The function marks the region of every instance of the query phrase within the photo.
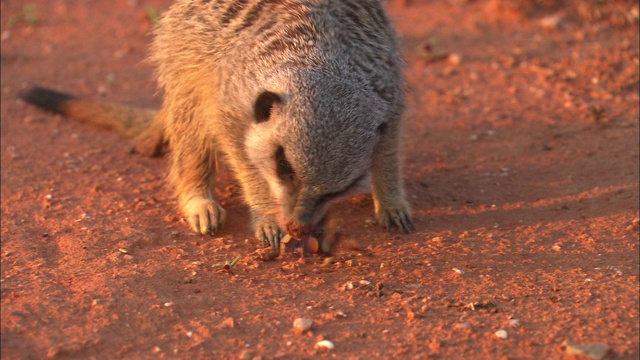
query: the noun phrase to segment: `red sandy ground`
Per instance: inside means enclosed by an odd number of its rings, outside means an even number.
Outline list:
[[[169,0],[132,1],[34,1],[35,25],[25,20],[25,1],[1,1],[2,46],[1,115],[2,246],[1,349],[3,359],[82,358],[256,358],[439,358],[532,359],[569,357],[565,342],[609,345],[608,358],[638,359],[639,352],[638,173],[638,53],[638,3],[634,1],[577,1],[471,0],[391,2],[390,10],[404,41],[409,98],[403,172],[418,231],[410,235],[387,234],[374,224],[371,196],[354,197],[333,211],[340,229],[362,249],[339,248],[330,264],[313,255],[301,263],[294,255],[264,263],[252,255],[259,246],[247,226],[248,214],[232,177],[225,171],[220,175],[218,194],[229,215],[225,228],[214,237],[193,235],[181,221],[171,191],[163,183],[166,158],[151,159],[128,153],[129,143],[112,133],[41,112],[16,100],[17,91],[35,83],[82,95],[146,106],[158,106],[152,70],[145,61],[151,25],[144,6],[165,10]],[[297,334],[291,324],[299,316],[315,321],[309,333]],[[322,338],[334,342],[335,351],[316,350],[313,345]],[[220,263],[241,257],[230,273],[220,272]],[[493,335],[499,328],[508,331],[506,340]]]

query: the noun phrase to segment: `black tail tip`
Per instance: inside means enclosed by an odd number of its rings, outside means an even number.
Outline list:
[[[28,89],[24,90],[19,93],[19,97],[24,101],[37,107],[58,113],[62,113],[63,111],[64,104],[70,100],[75,99],[75,97],[71,95],[42,87],[33,87]]]

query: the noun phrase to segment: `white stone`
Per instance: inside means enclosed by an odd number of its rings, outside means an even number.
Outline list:
[[[502,329],[500,329],[494,333],[496,337],[498,337],[500,339],[506,339],[508,338],[508,334],[506,330]]]
[[[293,323],[294,328],[298,329],[303,332],[308,330],[312,327],[313,323],[313,320],[309,319],[301,318],[296,318]]]
[[[335,349],[335,345],[331,341],[327,340],[324,340],[317,342],[315,346],[317,349],[324,348],[331,350]]]

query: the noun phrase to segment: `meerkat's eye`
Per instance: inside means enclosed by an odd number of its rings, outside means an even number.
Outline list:
[[[380,134],[384,133],[387,128],[387,124],[385,121],[378,126],[376,130],[378,134]]]
[[[264,122],[269,120],[271,115],[272,109],[275,104],[279,104],[283,102],[281,97],[277,94],[269,91],[263,91],[257,98],[254,104],[254,115],[256,123]]]
[[[286,158],[284,150],[282,146],[279,146],[275,153],[276,171],[279,178],[286,181],[292,182],[295,178],[295,173],[290,163]]]

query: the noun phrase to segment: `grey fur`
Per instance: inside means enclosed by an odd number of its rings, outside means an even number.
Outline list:
[[[159,83],[166,95],[157,119],[164,125],[164,133],[172,149],[169,179],[176,189],[181,208],[195,232],[214,233],[224,222],[226,213],[215,200],[212,188],[215,170],[214,159],[217,151],[224,153],[240,182],[252,214],[256,237],[276,248],[288,225],[313,226],[322,220],[329,202],[353,193],[370,174],[376,214],[380,223],[388,228],[395,226],[407,233],[414,228],[401,181],[399,154],[404,95],[401,58],[396,36],[379,0],[179,0],[161,17],[152,48],[152,59],[157,66]],[[278,94],[280,101],[272,103],[267,121],[255,122],[253,110],[256,100],[265,90]],[[278,178],[278,166],[292,169],[293,176]],[[277,163],[276,153],[282,147],[285,159]]]

